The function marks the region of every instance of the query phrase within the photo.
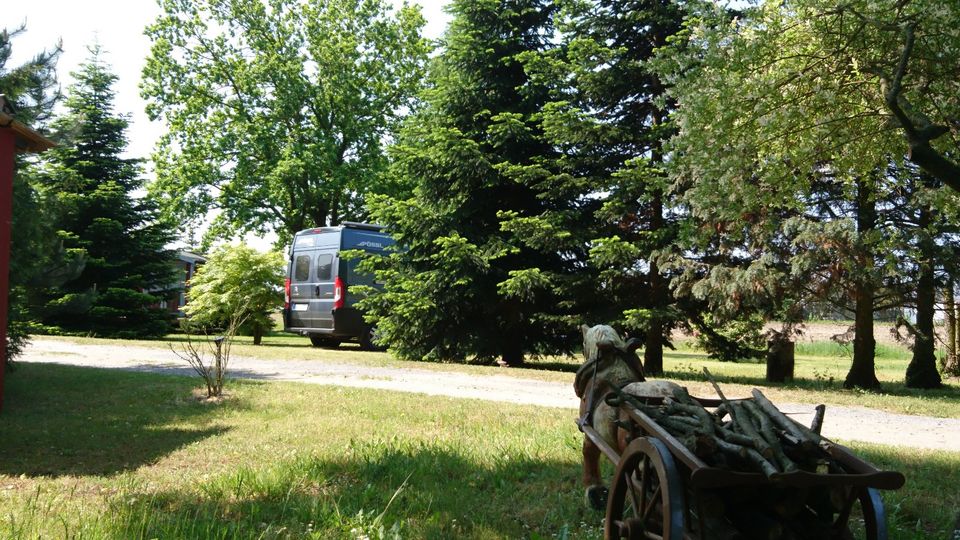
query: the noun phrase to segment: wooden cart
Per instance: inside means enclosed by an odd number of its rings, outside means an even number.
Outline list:
[[[632,439],[621,454],[607,444],[592,426],[582,426],[583,431],[616,466],[607,501],[604,538],[655,539],[675,540],[688,539],[711,539],[724,536],[712,530],[708,521],[712,507],[723,506],[729,513],[735,506],[736,494],[747,491],[777,494],[815,490],[829,492],[833,500],[830,510],[816,514],[805,506],[800,512],[815,515],[824,529],[811,537],[845,539],[852,538],[887,539],[884,508],[878,490],[900,488],[906,480],[900,472],[879,471],[844,447],[823,438],[820,447],[846,472],[829,474],[798,471],[774,474],[768,477],[760,473],[738,472],[709,466],[641,410],[625,402],[619,408],[629,418]],[[763,522],[771,516],[751,515],[747,507],[736,526],[742,538],[780,537],[770,531],[782,526]],[[721,403],[717,400],[694,398],[705,407],[717,407]],[[658,405],[661,398],[647,398],[646,403]],[[796,523],[783,523],[781,530],[797,527]]]

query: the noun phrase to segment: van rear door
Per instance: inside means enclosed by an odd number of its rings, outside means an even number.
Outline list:
[[[289,327],[294,328],[313,328],[315,324],[316,313],[311,309],[311,301],[315,299],[314,293],[313,274],[314,261],[317,251],[312,249],[310,250],[295,250],[291,258],[290,283],[290,302]]]
[[[322,251],[317,253],[314,263],[315,269],[313,273],[315,298],[311,301],[311,310],[314,314],[315,328],[334,330],[333,310],[335,299],[334,281],[336,274],[336,267],[338,260],[336,256],[336,251]]]

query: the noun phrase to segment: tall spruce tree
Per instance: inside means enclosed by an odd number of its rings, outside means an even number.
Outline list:
[[[564,243],[545,249],[519,237],[544,233],[544,214],[570,202],[552,197],[548,165],[558,157],[558,150],[544,138],[538,115],[548,99],[547,88],[530,80],[521,56],[543,52],[552,37],[553,3],[545,0],[455,0],[449,8],[454,17],[444,37],[443,51],[433,63],[424,108],[407,123],[394,150],[393,175],[416,186],[409,199],[375,198],[370,202],[375,219],[387,224],[403,250],[393,253],[379,273],[387,284],[384,292],[364,302],[385,340],[401,357],[459,361],[497,359],[512,366],[521,363],[526,355],[566,349],[573,328],[570,305],[557,293],[584,253],[571,254]]]
[[[591,212],[589,222],[568,219],[565,232],[579,239],[585,227],[589,233],[591,267],[600,277],[593,291],[596,302],[584,315],[603,322],[627,325],[628,329],[645,335],[644,364],[649,374],[662,374],[664,344],[669,342],[669,333],[682,319],[669,290],[669,278],[659,267],[656,254],[671,245],[676,235],[677,213],[672,211],[662,145],[672,132],[669,115],[673,107],[658,76],[646,64],[656,50],[681,29],[683,14],[680,5],[672,0],[564,0],[559,25],[564,43],[529,65],[531,72],[540,74],[553,89],[553,100],[544,110],[543,116],[549,140],[565,151],[552,183],[580,190],[581,209]]]
[[[43,323],[68,331],[87,332],[105,336],[138,337],[162,335],[171,329],[168,313],[157,306],[164,290],[174,282],[172,253],[164,247],[174,239],[172,228],[158,220],[155,205],[134,193],[143,187],[138,160],[120,157],[127,145],[126,132],[128,119],[114,112],[114,92],[112,87],[116,79],[102,59],[99,47],[92,47],[90,59],[73,74],[76,81],[68,90],[65,113],[52,123],[59,146],[47,153],[44,169],[39,179],[43,189],[55,208],[55,225],[65,247],[85,250],[88,260],[81,274],[58,287],[48,289],[38,311]]]

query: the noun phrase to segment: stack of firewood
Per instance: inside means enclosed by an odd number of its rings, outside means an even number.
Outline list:
[[[758,390],[754,389],[750,399],[727,400],[714,381],[714,386],[723,404],[710,412],[681,388],[655,405],[620,391],[608,400],[627,402],[648,416],[708,465],[738,472],[758,472],[767,476],[799,470],[820,473],[840,473],[847,472],[823,449],[819,428],[823,421],[824,407],[819,405],[811,428],[796,423],[779,410]],[[728,540],[759,539],[816,539],[828,537],[835,532],[831,529],[834,517],[844,508],[847,492],[841,487],[794,487],[774,482],[769,484],[708,489],[699,492],[700,505],[696,509],[701,515],[704,532],[702,537]],[[622,428],[635,431],[636,427],[628,419],[619,423]]]
[[[818,434],[825,408],[818,405],[813,425],[809,428],[796,423],[779,410],[758,390],[754,388],[752,399],[727,400],[718,386],[713,383],[723,403],[713,411],[709,411],[680,388],[658,405],[647,404],[642,399],[620,392],[615,399],[625,400],[648,416],[710,466],[745,472],[760,472],[768,476],[781,472],[801,470],[824,473],[840,470],[820,446],[821,438]],[[625,422],[621,427],[630,428]]]

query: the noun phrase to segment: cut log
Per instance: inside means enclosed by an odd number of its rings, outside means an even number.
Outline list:
[[[753,389],[752,394],[756,403],[770,418],[776,425],[800,441],[804,450],[810,452],[814,451],[822,440],[820,435],[795,422],[787,417],[780,411],[757,389]]]
[[[825,411],[825,404],[820,404],[815,407],[815,413],[814,417],[812,421],[810,430],[816,434],[820,434],[824,417]]]
[[[794,471],[798,469],[797,465],[785,455],[770,418],[765,414],[755,402],[749,401],[743,401],[743,406],[758,422],[760,426],[760,433],[769,445],[772,450],[774,458],[779,465],[781,470],[787,472]]]
[[[752,414],[745,408],[745,402],[737,402],[731,404],[731,410],[735,412],[734,419],[735,425],[739,430],[742,433],[753,441],[753,448],[761,454],[765,459],[774,459],[774,451],[764,438],[759,433],[753,423]]]
[[[768,478],[779,472],[775,466],[771,463],[761,454],[757,450],[751,449],[747,449],[747,459],[761,471]]]
[[[748,452],[751,449],[746,446],[733,443],[718,438],[716,441],[717,448],[726,455],[743,460],[749,459]]]
[[[742,446],[753,447],[753,440],[746,436],[739,433],[737,433],[726,427],[720,427],[717,432],[725,441]]]

